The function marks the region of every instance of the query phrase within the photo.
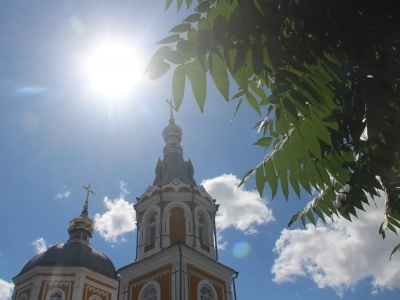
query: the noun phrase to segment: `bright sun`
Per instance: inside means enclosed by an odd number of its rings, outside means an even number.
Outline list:
[[[89,82],[90,88],[101,95],[108,98],[118,99],[128,96],[132,91],[135,86],[143,77],[143,64],[142,59],[137,51],[130,45],[117,42],[108,41],[101,44],[90,54],[86,66],[86,72]]]

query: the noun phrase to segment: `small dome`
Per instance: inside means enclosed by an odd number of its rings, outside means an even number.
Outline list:
[[[164,138],[165,143],[168,144],[179,144],[183,133],[181,128],[177,125],[175,124],[175,120],[171,110],[171,114],[169,120],[169,124],[163,129],[162,134]]]
[[[60,243],[53,246],[46,251],[39,254],[33,258],[25,265],[20,274],[24,273],[37,266],[58,266],[85,267],[93,271],[117,280],[116,270],[114,265],[110,259],[106,255],[101,252],[96,250],[85,244],[80,242],[69,242],[67,243]]]

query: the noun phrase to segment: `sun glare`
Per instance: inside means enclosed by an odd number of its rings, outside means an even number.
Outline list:
[[[139,82],[143,76],[143,64],[142,59],[137,51],[131,45],[115,42],[108,41],[98,46],[89,56],[86,66],[86,71],[90,88],[101,95],[105,97],[116,99],[122,98],[128,96]]]

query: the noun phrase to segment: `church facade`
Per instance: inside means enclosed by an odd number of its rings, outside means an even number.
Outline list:
[[[171,111],[169,123],[162,132],[166,144],[163,150],[164,158],[157,163],[155,180],[139,198],[134,206],[136,213],[137,224],[136,257],[133,263],[116,270],[111,260],[104,254],[91,248],[89,242],[93,234],[93,222],[88,216],[88,199],[91,189],[86,187],[88,193],[82,214],[71,221],[68,230],[70,237],[66,243],[56,244],[27,263],[19,274],[13,278],[15,286],[12,300],[65,300],[69,299],[96,300],[120,299],[125,300],[163,300],[167,299],[188,300],[235,300],[235,279],[239,273],[218,262],[215,217],[219,206],[203,187],[196,184],[194,177],[194,169],[192,163],[183,159],[183,150],[180,144],[183,131],[176,124]]]

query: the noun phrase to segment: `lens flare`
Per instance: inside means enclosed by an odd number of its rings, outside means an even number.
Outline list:
[[[242,241],[235,243],[233,247],[232,253],[234,257],[239,259],[244,258],[250,253],[251,249],[251,248],[250,244],[246,241]]]
[[[113,41],[106,41],[97,47],[90,55],[86,64],[86,73],[89,80],[89,86],[94,90],[104,96],[109,97],[114,99],[123,98],[131,93],[133,88],[138,84],[143,74],[144,67],[143,60],[139,53],[130,45]]]

